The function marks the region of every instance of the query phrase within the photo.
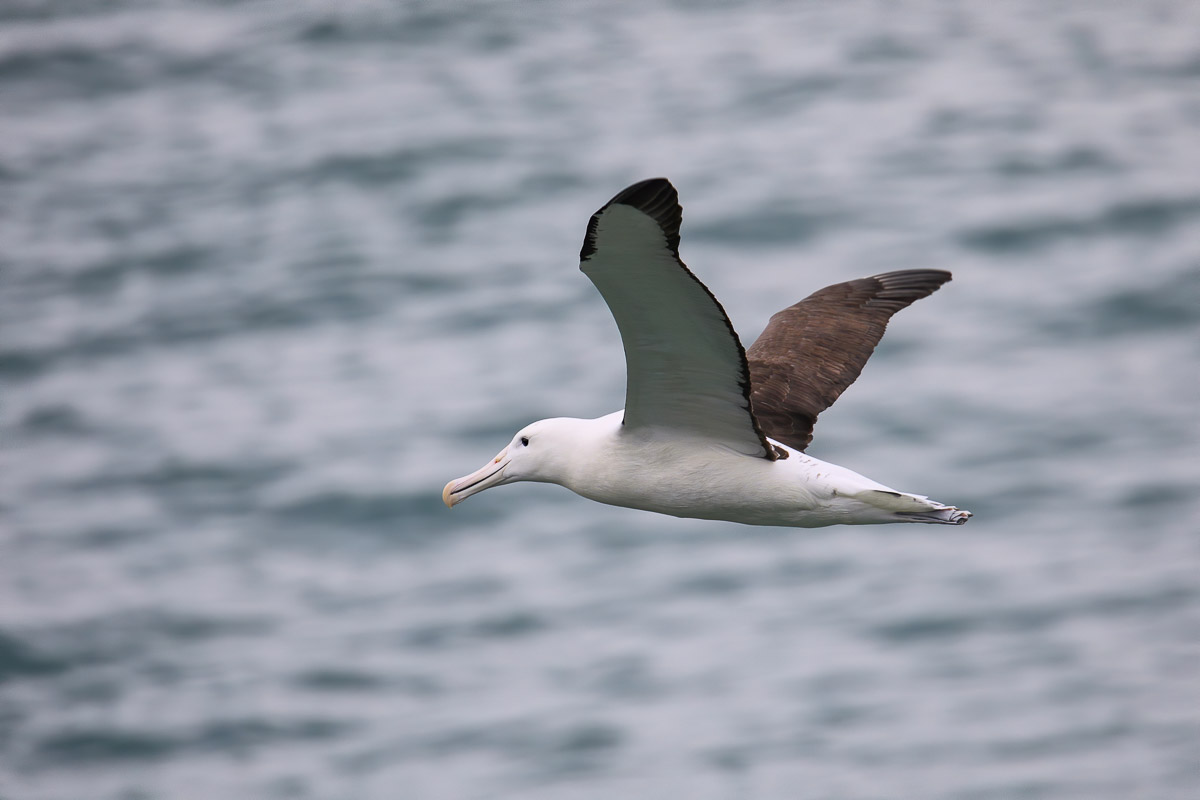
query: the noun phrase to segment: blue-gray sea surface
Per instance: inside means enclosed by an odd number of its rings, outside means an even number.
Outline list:
[[[456,0],[348,3],[11,0],[0,7],[0,799],[262,798],[720,798],[1189,800],[1200,796],[1200,5],[1193,2],[729,3]],[[440,487],[491,458],[521,425],[544,416],[599,416],[623,405],[623,350],[605,304],[575,267],[587,217],[625,184],[658,174],[678,185],[685,210],[682,253],[751,342],[774,311],[829,283],[899,268],[949,268],[955,281],[899,315],[861,378],[820,421],[811,454],[976,513],[969,526],[768,529],[669,518],[590,503],[558,487],[519,483],[445,509]]]

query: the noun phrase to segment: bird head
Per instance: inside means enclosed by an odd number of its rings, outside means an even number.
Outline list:
[[[468,497],[492,487],[519,481],[531,481],[561,483],[566,463],[573,448],[572,425],[584,421],[559,418],[534,422],[517,432],[507,446],[481,468],[470,474],[448,482],[443,490],[442,498],[446,505],[451,508]]]

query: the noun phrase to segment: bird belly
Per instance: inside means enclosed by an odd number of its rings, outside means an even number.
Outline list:
[[[746,524],[803,527],[896,521],[893,514],[855,497],[863,492],[890,489],[844,468],[823,462],[792,450],[788,458],[775,461],[745,456],[713,442],[667,439],[661,442],[641,440],[632,445],[606,447],[603,457],[587,460],[586,467],[564,484],[578,494],[599,502],[681,517],[732,521]]]

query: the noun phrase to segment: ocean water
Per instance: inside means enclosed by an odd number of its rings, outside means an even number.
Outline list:
[[[4,800],[252,798],[837,798],[1183,800],[1200,796],[1200,6],[1190,2],[607,3],[464,0],[350,3],[13,0],[0,7],[0,797]],[[675,519],[593,504],[555,486],[518,484],[443,508],[441,485],[485,463],[522,424],[546,416],[600,416],[624,402],[621,342],[602,300],[575,267],[587,217],[625,184],[657,174],[673,179],[684,203],[682,254],[751,342],[774,311],[829,283],[896,268],[949,268],[955,281],[899,315],[863,376],[819,422],[811,454],[976,512],[971,524],[789,530]]]

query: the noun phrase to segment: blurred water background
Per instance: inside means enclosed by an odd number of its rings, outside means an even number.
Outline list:
[[[10,0],[0,7],[0,798],[698,798],[1181,799],[1200,796],[1200,5],[1188,2],[614,3],[484,1],[315,3]],[[575,265],[587,217],[625,184],[659,174],[676,182],[685,208],[682,253],[751,342],[774,311],[829,283],[898,268],[949,268],[955,281],[900,315],[859,382],[821,420],[811,454],[976,512],[968,527],[902,526],[785,531],[669,518],[593,504],[551,485],[505,486],[448,511],[438,499],[443,482],[481,466],[524,423],[546,416],[599,416],[623,404],[623,352],[605,305]]]

